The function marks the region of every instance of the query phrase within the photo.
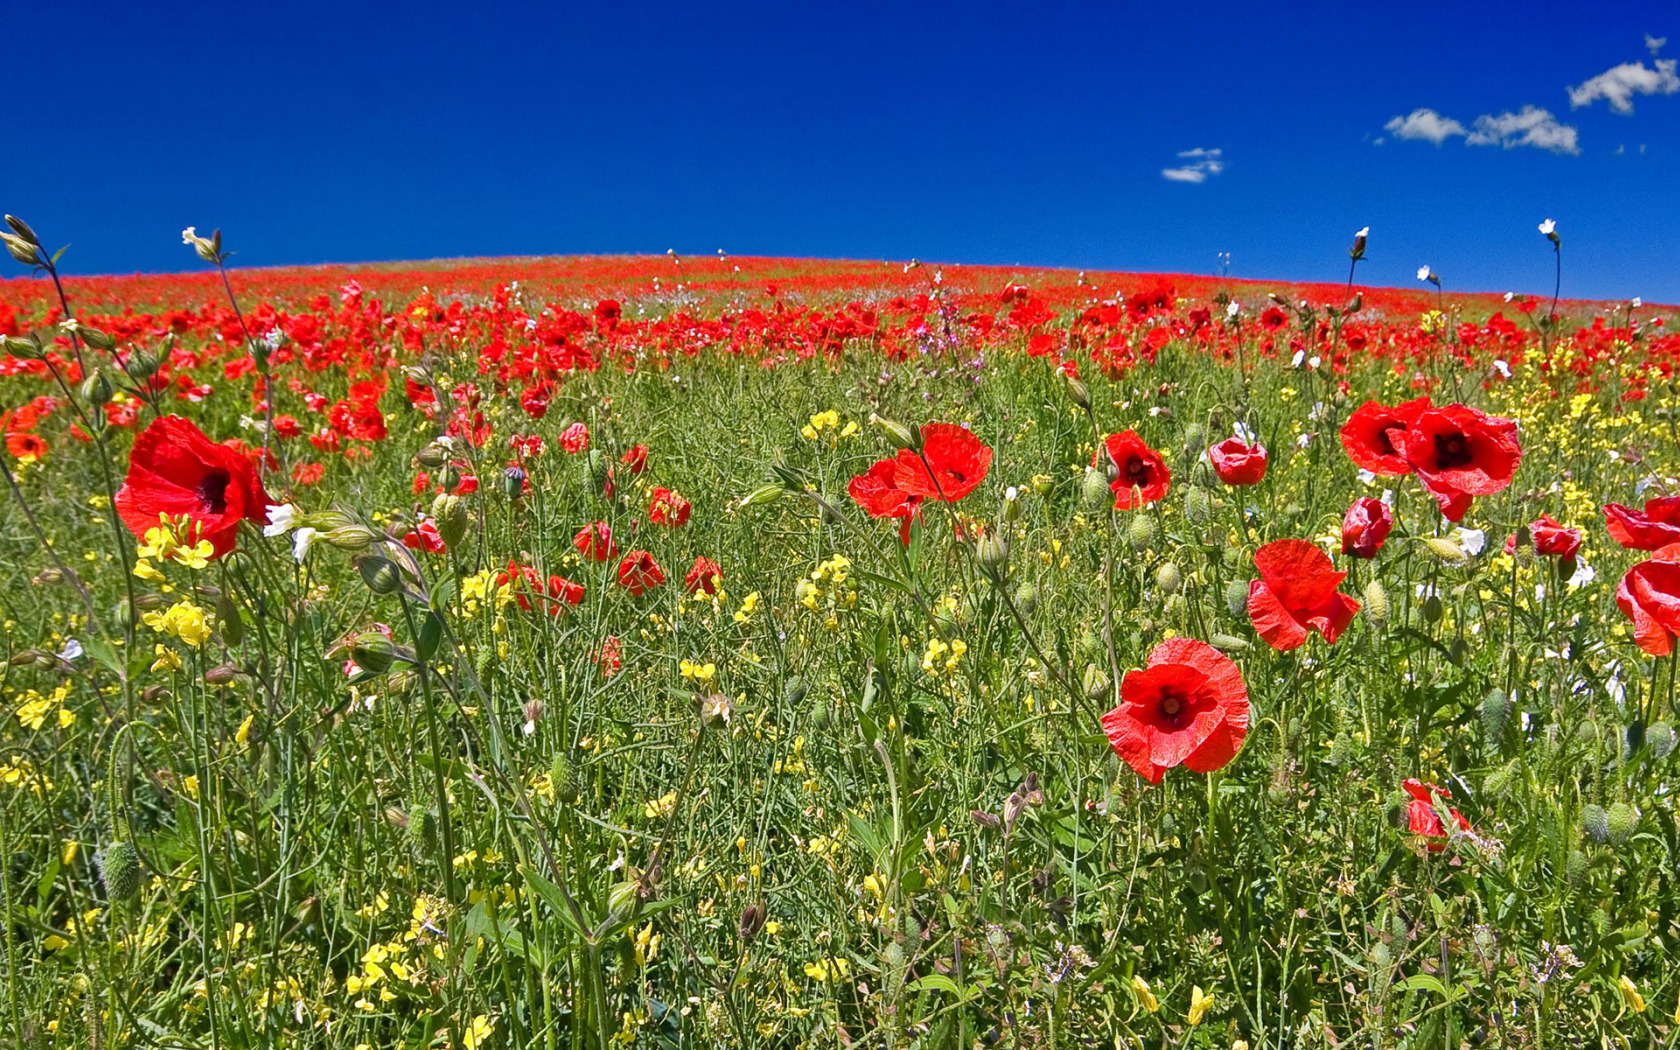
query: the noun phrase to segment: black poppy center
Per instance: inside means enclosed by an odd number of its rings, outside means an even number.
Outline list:
[[[1468,466],[1472,461],[1470,441],[1465,434],[1456,433],[1435,435],[1434,442],[1436,459],[1441,469],[1448,469]]]
[[[196,490],[199,498],[209,512],[214,515],[221,515],[227,511],[226,491],[230,483],[230,475],[224,471],[215,471],[205,476],[199,483]]]
[[[1391,435],[1396,431],[1404,431],[1405,427],[1398,425],[1390,425],[1380,429],[1377,434],[1377,442],[1381,452],[1385,455],[1399,455],[1398,448],[1394,445]]]
[[[1148,464],[1138,455],[1133,455],[1128,458],[1124,470],[1124,474],[1128,482],[1133,486],[1144,487],[1150,482],[1150,472]]]
[[[1168,689],[1162,691],[1157,704],[1157,710],[1163,723],[1171,729],[1179,729],[1189,722],[1193,713],[1192,708],[1192,697],[1178,690]]]

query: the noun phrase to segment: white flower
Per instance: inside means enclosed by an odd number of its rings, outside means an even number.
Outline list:
[[[69,638],[61,651],[56,654],[59,659],[66,662],[72,662],[83,654],[84,650],[82,645],[76,638]]]
[[[1503,298],[1506,303],[1512,302],[1515,297],[1515,292],[1505,292]]]
[[[1368,238],[1369,230],[1370,228],[1367,226],[1360,229],[1356,234],[1356,239]]]
[[[1240,421],[1234,424],[1233,429],[1234,436],[1241,440],[1244,444],[1252,446],[1258,443],[1257,434],[1244,422]]]
[[[1539,232],[1548,237],[1555,233],[1556,227],[1555,220],[1548,218],[1539,224],[1538,228]]]
[[[1321,356],[1315,355],[1307,361],[1309,369],[1316,369],[1320,367],[1322,363]]]
[[[1362,484],[1369,485],[1375,483],[1377,476],[1373,471],[1362,468],[1358,470],[1357,475]]]
[[[1494,370],[1500,374],[1503,378],[1508,379],[1512,378],[1512,372],[1507,362],[1501,359],[1495,359],[1492,366]]]
[[[1314,435],[1309,432],[1300,434],[1296,440],[1297,447],[1303,450],[1308,447]]]
[[[299,511],[297,507],[289,503],[275,505],[270,505],[267,509],[267,524],[263,529],[264,536],[272,538],[283,534],[294,528]]]
[[[1636,309],[1642,307],[1642,298],[1635,296],[1630,303],[1630,307]]]
[[[1009,486],[1006,491],[1005,496],[1006,500],[1012,502],[1019,498],[1019,489],[1015,486]]]
[[[535,721],[528,720],[523,725],[522,730],[524,735],[528,737],[534,736],[536,731],[536,725]]]
[[[1240,311],[1240,305],[1235,301],[1230,301],[1226,308],[1226,316],[1233,319],[1237,317]]]
[[[1485,530],[1465,528],[1460,527],[1457,531],[1459,545],[1471,556],[1478,556],[1485,547],[1486,537]]]
[[[299,528],[293,533],[294,557],[300,565],[305,560],[310,547],[318,533],[316,528],[305,526]]]
[[[197,237],[196,228],[192,226],[188,226],[182,232],[183,245],[193,245]]]
[[[1417,272],[1417,279],[1421,281],[1428,281],[1432,276],[1431,268],[1427,265],[1420,266]]]
[[[1292,359],[1291,364],[1291,368],[1299,368],[1305,359],[1305,354],[1304,350],[1297,350]]]

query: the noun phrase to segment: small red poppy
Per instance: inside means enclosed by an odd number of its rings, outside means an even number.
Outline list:
[[[1422,836],[1427,840],[1427,849],[1432,852],[1442,852],[1445,848],[1449,834],[1434,807],[1432,793],[1445,800],[1450,798],[1450,792],[1432,783],[1426,784],[1414,778],[1409,778],[1402,783],[1402,788],[1410,798],[1407,805],[1408,828],[1414,834]],[[1449,815],[1460,831],[1469,832],[1472,826],[1457,810],[1449,807]]]
[[[721,570],[716,562],[700,554],[696,558],[694,564],[684,578],[685,591],[690,594],[702,592],[708,595],[716,595],[721,582]]]
[[[1365,559],[1373,558],[1384,543],[1393,525],[1393,516],[1390,507],[1381,501],[1370,497],[1360,497],[1354,501],[1344,517],[1341,534],[1343,553]]]
[[[1645,502],[1642,513],[1620,504],[1608,504],[1603,508],[1607,531],[1618,544],[1627,549],[1654,551],[1674,543],[1680,543],[1680,495],[1652,499]]]
[[[1583,535],[1580,530],[1566,527],[1547,514],[1542,514],[1540,518],[1529,525],[1532,548],[1536,554],[1561,558],[1572,558],[1582,545]],[[1507,538],[1505,553],[1510,554],[1515,552],[1516,536]]]
[[[29,431],[14,431],[6,434],[6,448],[8,453],[16,459],[27,461],[40,460],[48,451],[48,443],[38,435]]]
[[[1336,590],[1347,574],[1335,571],[1330,556],[1312,543],[1297,539],[1283,539],[1266,544],[1255,553],[1255,564],[1262,578],[1251,582],[1247,609],[1256,630],[1273,649],[1286,652],[1306,642],[1312,629],[1320,632],[1331,645],[1351,622],[1361,604]]]
[[[648,456],[647,446],[638,443],[621,456],[621,461],[633,475],[640,475],[646,468]]]
[[[1680,543],[1667,546],[1656,552],[1653,558],[1640,562],[1627,571],[1618,584],[1616,598],[1617,607],[1633,623],[1635,640],[1641,649],[1654,656],[1665,656],[1673,651],[1676,636],[1680,634]]]
[[[588,561],[603,562],[617,556],[618,547],[612,535],[610,526],[605,521],[598,521],[581,528],[575,535],[573,545]]]
[[[673,490],[663,487],[655,487],[651,493],[648,519],[652,523],[674,528],[684,525],[690,519],[691,505],[689,501]]]
[[[574,422],[560,434],[559,442],[564,451],[570,454],[578,454],[588,449],[590,436],[587,426],[581,422]]]
[[[1515,421],[1491,416],[1460,403],[1424,411],[1404,433],[1391,435],[1427,491],[1436,498],[1446,519],[1457,522],[1468,512],[1473,497],[1491,495],[1508,487],[1522,458]]]
[[[634,550],[627,553],[620,563],[617,576],[619,584],[624,587],[634,596],[641,596],[645,591],[656,588],[664,583],[666,579],[665,574],[649,552],[644,550]]]
[[[405,547],[429,553],[440,553],[446,551],[446,545],[433,520],[427,517],[417,527],[406,534],[402,541]]]
[[[1160,453],[1149,447],[1135,431],[1130,429],[1105,437],[1104,446],[1108,456],[1118,469],[1119,475],[1110,485],[1116,496],[1115,509],[1130,510],[1162,499],[1168,492],[1171,481],[1171,472]],[[1094,454],[1093,466],[1098,462]]]
[[[1432,406],[1429,397],[1422,397],[1393,407],[1385,406],[1373,400],[1368,400],[1353,412],[1340,431],[1342,445],[1350,459],[1360,467],[1381,475],[1401,476],[1412,472],[1412,467],[1400,450],[1396,438],[1409,430],[1423,412]]]
[[[1194,772],[1210,772],[1225,766],[1240,749],[1248,728],[1249,703],[1245,684],[1237,664],[1213,647],[1196,639],[1174,638],[1160,643],[1149,655],[1145,669],[1128,672],[1121,683],[1121,704],[1102,717],[1103,728],[1117,754],[1151,784],[1158,784],[1168,769],[1182,764]]]
[[[533,601],[551,616],[560,614],[569,606],[575,606],[581,603],[585,594],[583,585],[556,575],[550,575],[545,582],[533,566],[520,564],[510,559],[506,570],[498,572],[496,578],[497,587],[507,583],[521,609],[529,610],[533,608]]]
[[[138,538],[159,524],[160,515],[171,519],[187,515],[197,526],[199,536],[212,544],[217,559],[234,549],[241,519],[265,524],[270,501],[251,459],[228,447],[210,440],[192,423],[178,416],[165,416],[153,421],[135,441],[125,482],[116,495],[115,506],[124,523]]]
[[[987,476],[994,452],[964,427],[948,423],[929,423],[921,428],[923,447],[920,455],[909,449],[899,451],[896,458],[895,486],[908,495],[951,502],[959,501],[974,490]]]
[[[908,544],[910,527],[913,519],[919,516],[922,497],[909,495],[896,486],[897,460],[889,458],[877,461],[865,474],[853,477],[848,485],[848,493],[857,505],[873,518],[900,518],[901,542]]]
[[[1223,483],[1234,486],[1249,486],[1257,484],[1264,478],[1268,463],[1268,457],[1265,448],[1257,444],[1250,445],[1239,438],[1233,437],[1209,448],[1208,456],[1216,474]]]

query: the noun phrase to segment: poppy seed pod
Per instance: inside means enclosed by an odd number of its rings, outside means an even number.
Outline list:
[[[109,900],[115,902],[129,900],[139,891],[142,876],[139,854],[133,845],[125,841],[112,841],[95,859],[99,877]]]
[[[1156,538],[1156,526],[1153,518],[1147,514],[1139,514],[1132,517],[1128,530],[1129,541],[1134,550],[1143,551],[1150,549]]]
[[[1380,580],[1372,579],[1367,584],[1363,592],[1365,603],[1365,614],[1372,623],[1381,626],[1387,622],[1390,611],[1389,597]]]
[[[503,473],[503,490],[506,497],[511,501],[518,501],[524,494],[527,478],[527,474],[522,468],[515,466],[508,466]]]
[[[1157,588],[1165,595],[1171,596],[1177,595],[1183,585],[1182,572],[1176,563],[1169,561],[1162,564],[1157,570],[1155,578]]]

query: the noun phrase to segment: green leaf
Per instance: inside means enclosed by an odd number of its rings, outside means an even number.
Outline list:
[[[587,942],[589,938],[588,933],[580,927],[561,890],[556,885],[527,867],[521,867],[520,872],[527,886],[542,900],[548,905],[569,931],[580,939]]]
[[[428,609],[420,626],[415,650],[421,660],[429,660],[436,651],[443,636],[444,625],[441,616],[435,611]]]
[[[1447,988],[1436,978],[1432,976],[1419,974],[1406,979],[1401,985],[1408,991],[1429,991],[1439,995],[1444,998],[1451,998],[1450,994]]]
[[[928,974],[909,983],[908,987],[915,991],[941,991],[962,998],[962,990],[951,978],[938,974]]]

